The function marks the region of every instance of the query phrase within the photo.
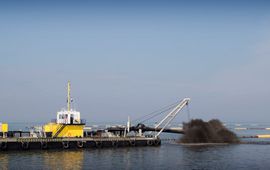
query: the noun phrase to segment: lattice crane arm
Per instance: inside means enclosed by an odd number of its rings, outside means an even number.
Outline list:
[[[163,128],[155,135],[156,139],[168,125],[176,116],[189,102],[190,100],[190,98],[184,98],[169,114],[158,123],[155,127],[156,128],[160,127],[163,123],[164,124]]]

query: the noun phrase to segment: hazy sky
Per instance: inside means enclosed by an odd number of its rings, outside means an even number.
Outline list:
[[[74,105],[88,122],[104,122],[125,121],[129,115],[134,119],[164,106],[175,102],[185,97],[191,97],[190,109],[191,117],[207,119],[216,118],[229,122],[250,121],[270,122],[270,66],[270,3],[266,1],[225,1],[221,2],[211,1],[192,1],[188,3],[181,1],[103,1],[99,2],[87,1],[10,1],[0,1],[0,121],[17,122],[47,122],[56,117],[56,112],[65,106],[66,98],[66,84],[69,79],[72,84],[72,95],[76,101]],[[184,111],[183,115],[179,117],[179,121],[187,120]]]

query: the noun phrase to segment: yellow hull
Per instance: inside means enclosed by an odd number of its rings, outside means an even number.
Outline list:
[[[74,124],[62,124],[52,123],[48,123],[43,127],[45,132],[50,132],[52,133],[52,137],[83,137],[83,131],[84,125]]]

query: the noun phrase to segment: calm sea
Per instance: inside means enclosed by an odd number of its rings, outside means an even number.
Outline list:
[[[60,150],[11,152],[0,152],[0,169],[117,169],[152,169],[150,170],[159,169],[215,169],[219,170],[226,169],[270,169],[270,145],[264,144],[237,144],[213,146],[185,146],[171,142],[163,142],[160,147],[146,147],[124,148],[89,149],[81,150],[74,150],[64,151]],[[236,130],[235,132],[239,135],[270,134],[270,130],[256,130],[257,127],[261,128],[268,125],[253,124],[241,125],[237,124],[230,127],[234,130],[234,126],[239,127],[251,127],[256,129],[248,130]],[[166,137],[178,138],[179,135],[165,135],[163,137],[168,138]],[[254,139],[259,141],[263,139]]]

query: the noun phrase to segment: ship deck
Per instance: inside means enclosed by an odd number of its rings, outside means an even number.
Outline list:
[[[151,137],[94,137],[72,138],[39,138],[23,137],[18,138],[4,138],[0,139],[0,151],[15,150],[24,150],[41,149],[45,150],[50,149],[71,149],[94,148],[98,148],[115,147],[113,148],[121,147],[125,147],[148,146],[160,146],[161,142],[160,139]]]

